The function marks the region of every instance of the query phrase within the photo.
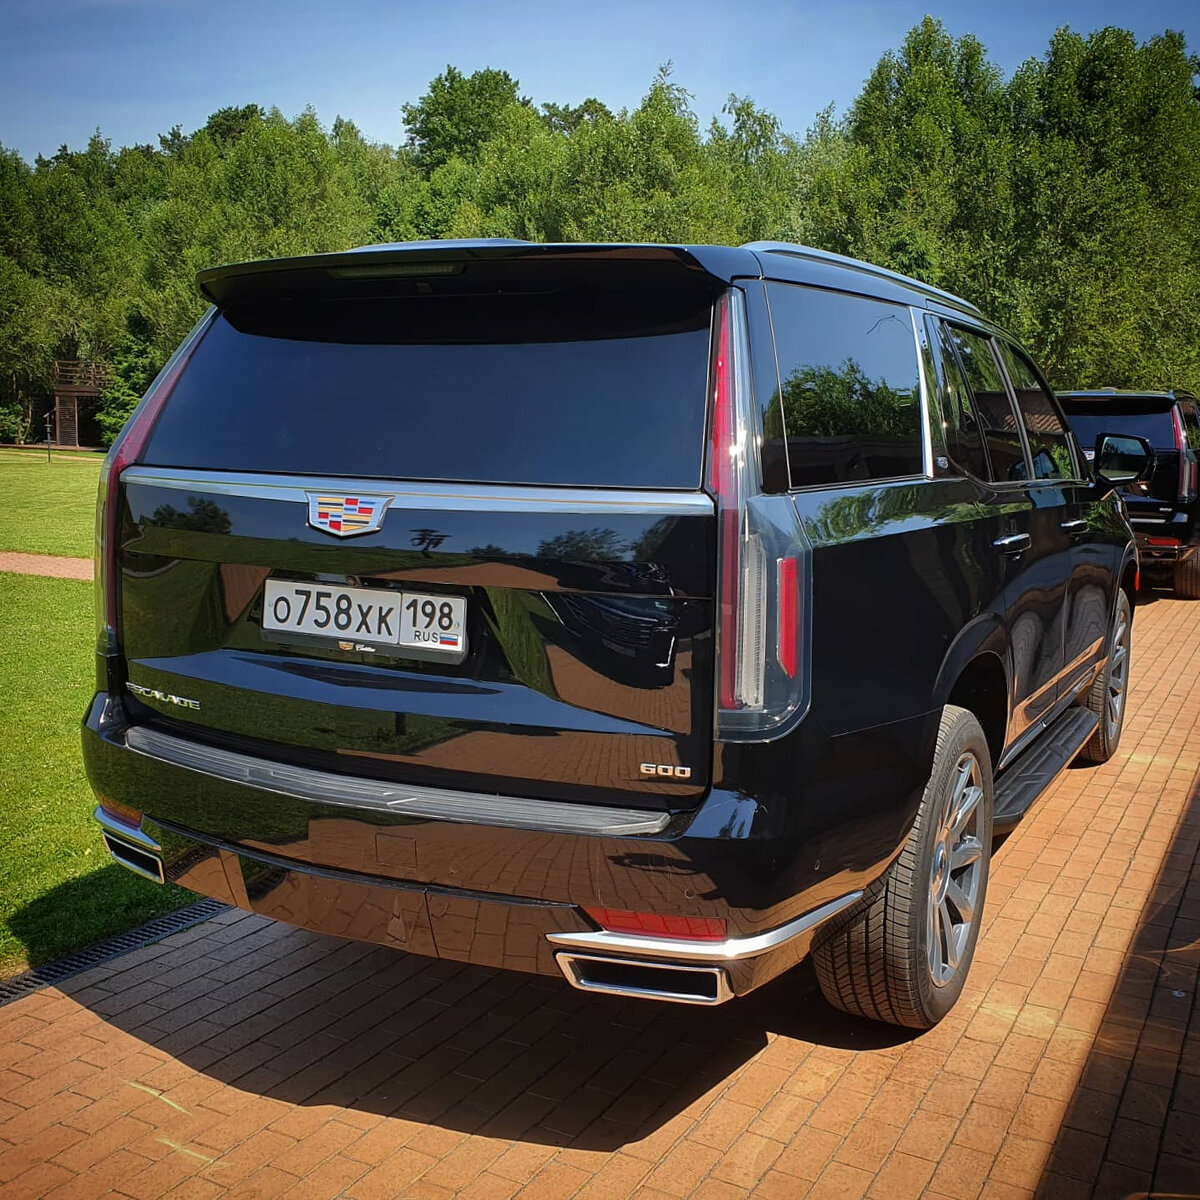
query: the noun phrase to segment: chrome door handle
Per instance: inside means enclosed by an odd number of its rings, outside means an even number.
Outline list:
[[[1009,555],[1017,555],[1031,548],[1032,542],[1031,536],[1027,533],[1014,533],[996,539],[993,543],[994,547],[998,549],[1003,553]]]
[[[1073,519],[1060,523],[1060,529],[1071,536],[1078,536],[1084,534],[1088,531],[1088,522],[1084,519]]]

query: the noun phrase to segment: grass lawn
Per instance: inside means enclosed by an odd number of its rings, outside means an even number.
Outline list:
[[[89,583],[0,573],[0,977],[12,975],[196,899],[190,892],[147,882],[110,862],[91,815],[94,804],[81,764],[79,724],[94,689],[92,589]],[[94,476],[94,467],[66,467],[81,477]],[[0,464],[0,486],[4,485],[9,463]]]
[[[48,463],[44,450],[2,448],[0,452],[0,550],[87,557],[93,553],[95,503],[99,470],[104,457],[98,453],[56,452]]]

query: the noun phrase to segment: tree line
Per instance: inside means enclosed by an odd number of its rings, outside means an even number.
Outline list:
[[[141,392],[203,310],[192,279],[200,267],[255,258],[337,250],[378,241],[497,235],[541,241],[659,241],[735,243],[764,238],[801,242],[895,268],[971,299],[1030,347],[1055,386],[1200,387],[1200,61],[1172,31],[1140,44],[1130,32],[1108,27],[1086,36],[1064,29],[1007,79],[974,36],[954,38],[928,17],[877,64],[845,116],[823,111],[804,135],[792,134],[751,98],[731,96],[719,118],[703,129],[685,88],[662,68],[636,108],[614,112],[596,98],[575,106],[531,101],[505,70],[444,71],[417,101],[402,105],[408,140],[398,147],[370,142],[343,116],[326,129],[311,109],[292,119],[254,104],[219,110],[194,133],[175,127],[152,144],[114,148],[98,131],[81,152],[65,148],[32,164],[0,146],[0,441],[27,437],[34,401],[50,392],[55,359],[96,359],[110,365],[100,418],[106,440],[114,436]]]

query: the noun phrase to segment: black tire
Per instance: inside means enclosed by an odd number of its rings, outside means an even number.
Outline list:
[[[829,923],[813,949],[813,961],[822,993],[831,1004],[852,1014],[914,1029],[929,1029],[949,1012],[961,993],[972,960],[985,901],[991,853],[993,818],[992,770],[987,741],[975,716],[966,709],[948,705],[942,713],[933,770],[904,849],[864,904]],[[955,796],[963,762],[972,762],[970,789],[979,788],[972,819],[964,826],[978,844],[971,920],[957,928],[955,964],[947,977],[935,983],[935,973],[940,973],[930,949],[933,936],[931,897],[935,883],[935,860],[943,864],[947,847],[946,813]],[[941,972],[951,968],[945,938],[936,940]],[[955,906],[948,893],[936,911]],[[971,866],[950,869],[971,872]],[[965,835],[959,849],[967,847]]]
[[[1194,550],[1189,557],[1182,559],[1176,563],[1174,571],[1174,589],[1177,596],[1186,599],[1200,599],[1200,549]]]
[[[1080,760],[1094,765],[1108,761],[1117,750],[1123,726],[1131,653],[1132,610],[1126,593],[1120,589],[1108,638],[1108,654],[1105,663],[1082,704],[1098,716],[1100,724],[1079,753]],[[1120,671],[1120,705],[1116,720],[1111,719],[1110,705],[1118,671]]]

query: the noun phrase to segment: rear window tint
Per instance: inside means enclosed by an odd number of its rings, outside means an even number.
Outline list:
[[[636,296],[576,289],[536,294],[372,299],[330,298],[236,306],[220,313],[198,347],[154,429],[142,461],[153,465],[358,477],[524,484],[674,488],[700,485],[712,297],[648,289]]]
[[[792,486],[799,487],[921,474],[923,469],[918,355],[908,308],[881,301],[783,283],[771,283],[768,292],[782,392],[782,402]]]
[[[1160,402],[1161,411],[1148,411],[1140,406],[1138,411],[1131,411],[1111,403],[1076,401],[1060,397],[1060,401],[1078,441],[1086,449],[1093,450],[1097,436],[1103,433],[1127,434],[1144,438],[1154,447],[1160,449],[1173,448],[1175,444],[1175,430],[1170,409]]]

